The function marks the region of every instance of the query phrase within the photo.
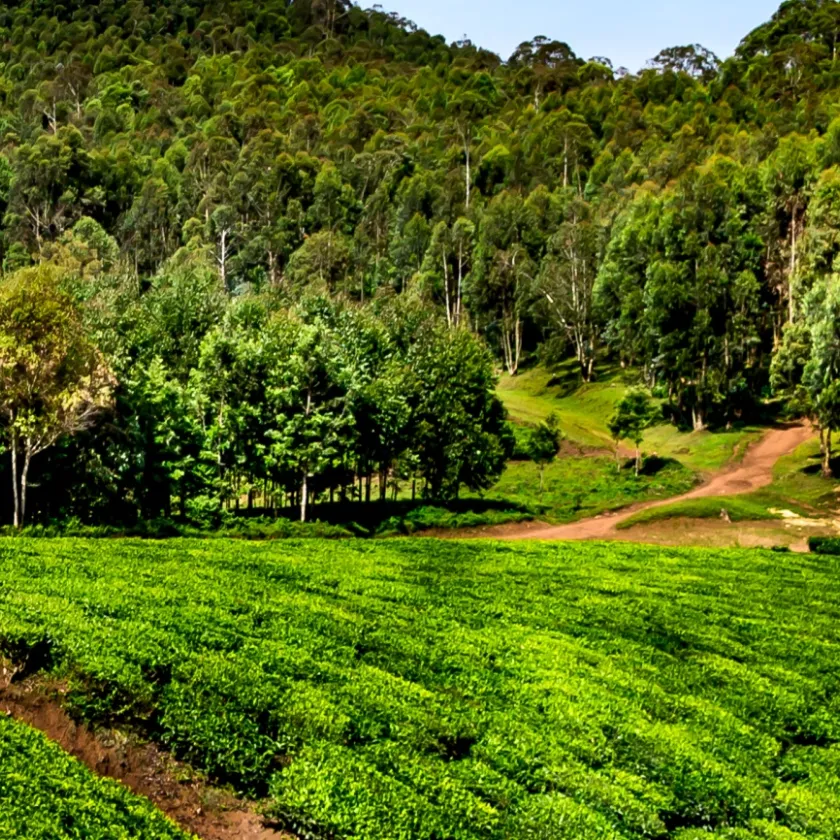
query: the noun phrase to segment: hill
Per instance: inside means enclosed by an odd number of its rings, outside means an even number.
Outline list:
[[[510,451],[497,405],[487,394],[494,363],[515,377],[532,362],[571,364],[584,381],[606,382],[613,367],[637,371],[677,424],[699,430],[690,448],[661,426],[649,441],[662,457],[690,457],[694,472],[719,467],[742,440],[702,435],[704,429],[756,424],[771,392],[817,420],[826,434],[840,423],[835,392],[837,205],[840,123],[834,116],[839,78],[833,47],[840,3],[790,0],[722,63],[699,47],[667,48],[636,76],[614,71],[606,59],[585,59],[561,41],[536,38],[503,60],[467,42],[449,45],[398,17],[333,0],[99,3],[24,0],[0,8],[0,257],[4,291],[54,288],[74,339],[65,349],[44,344],[57,325],[24,331],[11,315],[1,332],[31,355],[70,353],[52,369],[79,375],[61,383],[40,381],[38,400],[10,402],[4,415],[31,419],[4,427],[9,518],[123,523],[177,517],[215,525],[238,506],[306,511],[308,501],[368,497],[371,486],[448,499],[493,486]],[[600,446],[609,394],[598,383],[562,404],[570,438]],[[48,408],[55,393],[72,391],[73,417]],[[33,393],[12,363],[4,393]],[[428,396],[436,388],[451,394],[446,404]]]

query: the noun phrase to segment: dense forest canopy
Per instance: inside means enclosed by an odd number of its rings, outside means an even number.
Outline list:
[[[100,420],[40,458],[37,481],[55,488],[38,503],[42,515],[145,516],[169,514],[175,497],[186,515],[256,491],[305,504],[310,492],[369,496],[373,474],[382,494],[395,476],[414,483],[416,492],[454,496],[462,483],[479,489],[497,475],[511,446],[492,389],[493,365],[482,340],[511,375],[529,358],[577,357],[583,379],[593,378],[606,355],[640,370],[644,383],[668,401],[675,421],[701,428],[747,416],[760,398],[775,392],[818,419],[826,434],[840,426],[840,283],[834,266],[840,252],[840,2],[789,0],[724,62],[699,45],[667,47],[636,75],[613,67],[607,58],[579,58],[568,44],[542,37],[521,45],[507,61],[466,41],[449,45],[399,17],[336,0],[64,2],[25,0],[0,7],[0,254],[4,273],[20,294],[20,271],[51,277],[71,323],[80,323],[108,369],[109,398],[99,400]],[[41,404],[27,409],[40,423],[49,421]],[[18,439],[7,409],[7,442]]]

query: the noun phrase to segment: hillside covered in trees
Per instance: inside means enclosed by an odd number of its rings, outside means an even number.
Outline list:
[[[604,357],[638,370],[646,385],[667,401],[673,421],[701,429],[749,416],[760,399],[775,393],[818,420],[827,438],[840,421],[840,122],[840,2],[789,0],[724,63],[698,45],[666,49],[637,74],[613,68],[608,59],[579,57],[563,42],[538,37],[504,60],[467,42],[449,45],[393,15],[333,0],[64,2],[29,0],[0,7],[0,257],[5,278],[0,296],[0,388],[18,521],[34,512],[113,521],[181,513],[198,518],[246,496],[304,507],[311,493],[361,499],[388,492],[393,477],[409,483],[417,495],[454,496],[462,485],[481,490],[499,474],[512,448],[502,409],[492,392],[494,366],[514,374],[527,359],[577,358],[584,381],[597,376]]]

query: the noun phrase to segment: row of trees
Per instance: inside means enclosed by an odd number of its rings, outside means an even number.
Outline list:
[[[451,498],[464,486],[480,491],[494,483],[514,447],[503,409],[494,394],[494,362],[482,341],[466,329],[456,329],[412,299],[402,297],[368,309],[314,296],[293,304],[266,294],[230,300],[214,267],[191,259],[166,265],[143,294],[129,275],[96,272],[85,276],[71,257],[13,274],[0,285],[0,388],[6,441],[11,454],[15,525],[24,522],[29,472],[35,457],[59,443],[37,467],[40,513],[131,519],[177,515],[190,520],[215,520],[223,508],[255,503],[276,509],[296,505],[305,521],[310,498],[370,501],[373,494],[383,500],[399,479],[418,497]],[[96,241],[108,248],[108,237],[92,223],[81,223],[65,241],[65,254],[99,265]]]

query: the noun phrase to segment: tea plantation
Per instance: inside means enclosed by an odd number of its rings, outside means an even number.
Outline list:
[[[303,837],[369,840],[571,840],[665,838],[684,840],[783,840],[840,838],[840,567],[837,558],[744,551],[673,550],[624,545],[513,545],[424,541],[243,543],[239,542],[0,541],[0,638],[3,652],[29,670],[44,669],[67,682],[70,711],[84,718],[137,728],[214,778],[267,800],[273,817]]]
[[[131,840],[189,840],[188,836],[154,810],[147,801],[133,796],[115,781],[96,779],[79,763],[69,757],[38,733],[5,717],[0,717],[0,837],[4,840]]]

